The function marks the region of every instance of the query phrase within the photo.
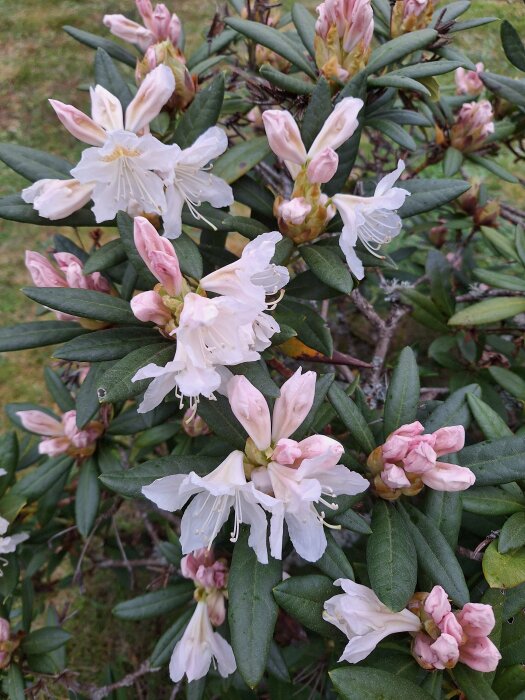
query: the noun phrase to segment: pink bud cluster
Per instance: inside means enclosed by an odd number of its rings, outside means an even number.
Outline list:
[[[379,495],[389,500],[394,500],[402,494],[415,496],[425,485],[438,491],[460,491],[469,488],[475,481],[474,474],[467,468],[444,462],[438,461],[438,457],[463,449],[465,438],[464,428],[460,426],[444,427],[430,434],[424,434],[424,428],[419,421],[401,427],[389,435],[385,443],[371,454],[368,460],[368,465],[375,477],[374,486]]]
[[[488,136],[493,133],[495,129],[493,109],[491,103],[487,100],[479,100],[481,101],[467,103],[462,106],[457,117],[456,121],[451,130],[451,145],[463,152],[467,153],[477,151],[485,145]]]
[[[393,37],[399,36],[403,34],[422,29],[428,26],[431,21],[434,9],[434,0],[396,0],[392,10],[391,21],[391,32]]]
[[[204,600],[207,605],[210,622],[215,626],[220,626],[225,620],[225,602],[229,571],[225,560],[221,559],[216,560],[213,551],[208,548],[203,548],[186,555],[181,561],[181,573],[185,578],[193,580],[196,587],[195,598],[198,602]]]
[[[124,40],[135,44],[143,51],[153,44],[168,40],[176,47],[181,35],[181,24],[178,15],[170,13],[169,9],[162,3],[152,6],[151,0],[136,0],[136,5],[143,22],[142,26],[121,14],[105,15],[103,19],[104,25],[116,36]]]
[[[410,604],[409,608],[421,617],[423,629],[416,634],[412,649],[413,655],[422,667],[428,670],[453,668],[460,662],[477,671],[484,672],[495,671],[501,656],[497,648],[488,637],[495,625],[494,611],[490,605],[475,603],[468,603],[460,610],[453,612],[446,593],[441,586],[435,586],[429,594],[422,601]]]
[[[75,410],[68,411],[62,415],[60,420],[40,410],[17,411],[23,427],[28,431],[46,437],[39,443],[39,453],[51,456],[66,454],[77,458],[90,456],[95,450],[97,441],[104,431],[104,425],[98,421],[92,421],[81,429],[77,427]]]
[[[484,86],[480,76],[484,69],[484,64],[480,62],[476,64],[476,70],[466,70],[460,66],[456,71],[455,76],[456,90],[457,94],[479,95],[483,91]]]

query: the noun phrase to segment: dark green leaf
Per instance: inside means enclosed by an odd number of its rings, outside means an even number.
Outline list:
[[[215,400],[202,399],[199,403],[199,407],[198,411],[199,415],[216,434],[228,442],[237,449],[244,450],[247,437],[246,433],[232,412],[228,400],[222,396],[217,396]]]
[[[432,95],[427,87],[421,83],[409,77],[397,74],[388,73],[383,76],[374,78],[368,78],[368,85],[372,87],[391,87],[403,90],[416,92],[428,96]],[[375,127],[384,132],[394,140],[399,143],[398,139],[392,135],[400,132],[400,128],[397,124],[397,130],[393,130],[388,134],[388,122],[384,122],[378,119],[372,119],[367,122],[367,126]],[[415,150],[415,141],[413,146],[411,146],[411,150]]]
[[[91,48],[96,49],[101,48],[113,58],[135,69],[137,61],[137,57],[113,41],[71,26],[66,25],[63,28],[69,35],[81,43]]]
[[[311,94],[314,89],[314,85],[310,82],[285,74],[268,64],[263,64],[260,69],[261,76],[274,85],[289,93],[297,95],[302,95]]]
[[[514,549],[525,546],[525,512],[517,512],[507,519],[500,532],[498,543],[498,549],[500,553],[506,553]]]
[[[266,364],[263,360],[253,362],[243,363],[231,367],[231,371],[235,374],[244,376],[265,396],[269,398],[276,398],[280,395],[280,390],[271,377]]]
[[[69,633],[59,627],[44,627],[29,633],[22,641],[22,648],[26,654],[31,655],[43,654],[54,650],[64,645],[71,637]]]
[[[270,148],[266,136],[257,136],[249,140],[240,142],[230,148],[216,160],[213,169],[213,174],[231,184],[247,173],[270,153]]]
[[[456,454],[459,465],[470,468],[476,477],[476,486],[486,486],[507,483],[525,478],[525,437],[512,436],[468,446]]]
[[[121,619],[128,620],[138,620],[165,615],[187,603],[192,597],[194,586],[192,582],[188,581],[181,581],[177,583],[170,585],[163,589],[141,595],[137,597],[117,604],[112,611],[115,616]]]
[[[106,270],[119,264],[126,261],[127,257],[121,240],[118,238],[110,241],[90,254],[90,255],[84,266],[84,274]]]
[[[0,218],[31,224],[58,227],[66,226],[79,227],[93,227],[98,225],[92,212],[90,209],[82,208],[67,217],[63,219],[51,221],[39,215],[32,205],[24,202],[20,195],[14,194],[5,196],[0,198]],[[103,222],[99,225],[108,225],[112,222]]]
[[[513,433],[500,416],[500,415],[478,397],[473,394],[468,394],[467,397],[468,404],[476,422],[487,440],[496,439],[504,437],[511,436]]]
[[[429,211],[432,211],[449,202],[454,200],[470,188],[470,183],[460,180],[413,178],[402,183],[402,187],[410,192],[411,196],[406,199],[404,204],[399,211],[400,217],[405,218]]]
[[[505,19],[502,23],[500,28],[502,44],[507,58],[515,67],[522,71],[525,71],[525,47],[518,32],[514,26]]]
[[[389,384],[384,409],[384,433],[385,437],[403,425],[411,423],[416,420],[417,409],[419,402],[420,389],[419,372],[414,353],[410,347],[405,347],[400,354]]]
[[[463,163],[464,158],[462,152],[453,147],[449,147],[445,152],[445,156],[443,162],[443,172],[446,177],[452,177],[457,174],[461,167]]]
[[[75,519],[78,530],[83,537],[87,537],[91,530],[98,511],[100,496],[100,488],[96,463],[93,459],[89,459],[80,466],[80,471],[75,498]]]
[[[350,294],[353,288],[353,283],[352,276],[346,264],[342,260],[339,252],[339,248],[323,245],[311,245],[309,246],[302,246],[300,250],[303,257],[308,266],[311,270],[322,282],[344,294]]]
[[[479,395],[482,391],[477,384],[471,384],[456,391],[450,395],[446,401],[441,404],[433,411],[425,422],[425,432],[434,432],[440,428],[448,426],[459,425],[468,426],[470,419],[470,415],[466,399],[469,394]]]
[[[207,88],[198,91],[194,99],[188,108],[183,114],[177,126],[174,136],[174,141],[183,149],[188,147],[209,128],[216,125],[219,118],[224,98],[224,78],[222,74],[218,74]]]
[[[36,500],[41,496],[59,480],[71,467],[73,463],[72,457],[64,456],[49,459],[19,480],[12,489],[11,492],[30,500]]]
[[[426,492],[424,512],[432,520],[444,536],[451,548],[455,549],[461,524],[462,510],[462,498],[460,493],[436,491],[432,489],[427,489]]]
[[[97,48],[95,59],[95,75],[96,83],[104,87],[120,101],[124,111],[132,99],[132,94],[129,87],[116,67],[108,52],[102,48]]]
[[[315,29],[315,19],[308,9],[301,4],[297,2],[292,6],[292,19],[298,34],[303,44],[311,56],[315,61],[315,49],[314,45]]]
[[[480,76],[483,82],[487,88],[500,97],[520,107],[525,107],[525,80],[518,80],[508,77],[488,72],[482,72]]]
[[[354,580],[355,576],[351,565],[344,551],[335,540],[332,534],[326,530],[327,547],[323,555],[315,564],[319,570],[333,580],[341,578]]]
[[[90,332],[64,344],[52,355],[57,358],[72,361],[100,362],[121,359],[133,351],[148,345],[165,342],[165,338],[155,329],[137,326],[125,326]]]
[[[176,253],[178,257],[180,266],[183,273],[199,281],[203,274],[203,267],[202,258],[198,247],[192,239],[187,234],[184,233],[172,242]]]
[[[469,700],[498,700],[498,696],[493,691],[484,678],[487,674],[474,671],[463,664],[459,663],[457,666],[450,670],[451,674],[459,688],[464,692],[465,696]]]
[[[176,643],[180,640],[195,609],[192,609],[185,612],[178,618],[174,624],[169,627],[159,639],[154,648],[150,658],[151,666],[155,668],[166,665],[169,661]]]
[[[309,149],[332,111],[330,86],[327,80],[323,76],[319,80],[311,97],[303,118],[301,126],[301,135],[306,149]],[[301,5],[297,3],[293,7],[294,12],[307,13],[311,17],[310,13]],[[296,8],[302,8],[297,11]]]
[[[29,298],[49,308],[85,318],[115,323],[134,323],[136,319],[131,310],[128,302],[123,299],[97,291],[81,289],[44,287],[29,287],[22,290]]]
[[[405,56],[424,48],[433,42],[438,37],[438,33],[434,30],[428,28],[411,32],[391,40],[383,44],[373,51],[366,69],[366,74],[376,73],[385,67],[398,61]]]
[[[365,419],[353,401],[345,393],[337,383],[333,383],[328,392],[328,397],[330,402],[354,440],[358,443],[359,447],[369,455],[375,448],[375,441],[372,433]]]
[[[34,322],[24,323],[9,327],[0,328],[0,351],[5,352],[45,346],[64,342],[83,334],[88,333],[88,330],[83,328],[77,323],[73,322],[55,321],[36,321]]]
[[[340,592],[339,588],[335,587],[328,577],[317,575],[309,575],[307,576],[294,576],[283,581],[274,588],[274,596],[279,606],[306,627],[311,630],[326,637],[333,637],[337,635],[337,629],[324,620],[322,616],[325,601]]]
[[[521,511],[525,511],[525,498],[521,495],[515,495],[495,486],[476,486],[468,489],[462,496],[463,507],[466,511],[480,515],[492,516],[512,514]]]
[[[34,182],[41,179],[70,179],[70,170],[74,166],[65,160],[42,151],[14,144],[0,144],[0,160],[13,170],[30,181]]]
[[[190,55],[187,61],[187,66],[190,71],[193,71],[194,67],[214,54],[220,52],[230,44],[238,35],[236,31],[230,29],[226,29],[216,36],[208,40],[203,44],[194,52]]]
[[[54,401],[58,406],[62,412],[70,411],[75,408],[75,402],[68,389],[67,389],[59,375],[47,366],[44,370],[44,377],[47,389],[51,395]]]
[[[330,671],[329,675],[339,695],[346,700],[398,700],[404,698],[411,700],[432,700],[432,696],[414,683],[406,679],[381,670],[368,667],[340,668]]]
[[[297,332],[297,336],[305,345],[330,357],[333,351],[333,343],[329,328],[323,318],[310,306],[288,299],[284,299],[280,303],[275,312],[276,321],[292,328]]]
[[[19,666],[13,662],[11,662],[7,670],[6,685],[6,690],[9,700],[24,700],[26,696],[24,692],[24,682],[22,673]]]

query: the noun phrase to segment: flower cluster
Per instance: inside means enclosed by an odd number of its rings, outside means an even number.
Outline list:
[[[461,152],[468,153],[474,152],[480,150],[486,143],[489,136],[494,133],[494,113],[491,103],[487,100],[479,100],[481,101],[467,103],[462,106],[452,127],[450,135],[451,145]]]
[[[153,378],[146,392],[139,411],[146,412],[157,406],[173,388],[178,394],[196,401],[201,394],[210,398],[229,375],[225,366],[258,360],[261,351],[269,346],[271,337],[280,327],[268,313],[267,295],[274,295],[287,283],[289,276],[287,269],[270,263],[281,235],[276,232],[262,234],[246,246],[239,260],[211,273],[192,286],[182,276],[176,254],[171,243],[160,236],[152,225],[145,218],[136,217],[134,221],[134,237],[136,248],[149,269],[159,282],[153,290],[138,294],[131,301],[133,312],[140,320],[153,322],[169,337],[175,337],[177,343],[174,358],[164,368],[152,363],[139,370],[132,380]],[[217,296],[208,297],[207,292]]]
[[[181,36],[181,22],[176,13],[170,13],[165,4],[156,4],[154,9],[150,0],[136,0],[136,6],[143,22],[143,26],[121,14],[105,15],[102,21],[112,34],[125,41],[135,44],[143,53],[154,44],[168,40],[176,47]]]
[[[25,430],[47,438],[40,441],[38,448],[40,454],[46,454],[52,456],[67,454],[78,459],[90,456],[95,450],[97,441],[104,431],[104,424],[99,421],[91,421],[81,428],[78,427],[76,410],[71,410],[64,413],[59,420],[48,413],[38,410],[27,410],[16,412]]]
[[[403,34],[425,28],[430,24],[434,8],[434,0],[395,0],[392,10],[391,23],[391,33],[394,38]]]
[[[438,457],[450,454],[463,448],[465,440],[464,426],[454,426],[442,428],[430,434],[424,434],[424,427],[419,421],[410,424],[402,426],[389,435],[384,444],[372,452],[368,459],[367,464],[373,476],[373,486],[378,495],[388,500],[397,500],[402,494],[412,496],[420,492],[425,486],[440,491],[462,491],[473,485],[475,477],[470,469],[446,462],[438,461]]]

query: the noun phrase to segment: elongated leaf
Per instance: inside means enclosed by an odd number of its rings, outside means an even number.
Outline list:
[[[54,357],[71,361],[78,361],[97,362],[121,359],[133,351],[148,345],[166,342],[157,330],[138,326],[125,326],[87,333],[66,343],[53,353]]]
[[[46,386],[54,401],[58,405],[62,412],[66,412],[75,408],[75,402],[69,391],[64,384],[60,376],[48,367],[44,368],[44,377]]]
[[[174,141],[182,148],[186,148],[193,144],[197,138],[201,135],[209,128],[216,125],[218,121],[224,98],[224,78],[222,74],[219,74],[206,89],[200,90],[188,108],[184,113],[177,126],[174,136]]]
[[[514,291],[518,291],[525,292],[525,281],[519,277],[500,273],[478,268],[473,271],[476,278],[479,280],[496,288],[506,289]]]
[[[81,335],[88,333],[88,330],[83,328],[77,323],[73,322],[53,321],[35,321],[16,325],[16,326],[0,328],[0,351],[5,352],[45,346],[61,343]]]
[[[518,512],[514,514],[506,521],[501,530],[498,542],[498,549],[500,553],[507,553],[512,550],[525,546],[525,512]]]
[[[424,512],[434,523],[444,536],[451,548],[455,549],[458,539],[459,531],[461,526],[462,510],[462,498],[460,493],[436,491],[432,489],[427,489],[426,494]]]
[[[30,287],[22,290],[29,298],[49,308],[85,318],[116,323],[133,323],[137,321],[131,310],[128,302],[118,297],[92,290],[65,288],[41,287]]]
[[[311,97],[303,118],[301,126],[301,135],[306,149],[309,149],[332,111],[330,87],[328,82],[323,76],[319,80]],[[302,8],[301,11],[304,10],[303,6],[296,3],[293,8]]]
[[[239,364],[231,367],[231,371],[235,374],[240,374],[244,376],[265,396],[269,398],[276,398],[280,395],[280,390],[271,377],[266,364],[263,360]]]
[[[260,136],[239,143],[229,149],[221,156],[216,160],[213,169],[213,174],[231,184],[247,173],[270,153],[270,148],[267,140],[265,136]]]
[[[13,170],[27,179],[32,182],[41,179],[67,179],[71,178],[70,171],[73,165],[65,160],[42,151],[14,144],[0,144],[0,160]]]
[[[24,692],[24,682],[22,673],[19,666],[13,662],[8,665],[6,681],[6,691],[10,700],[24,700],[26,696]]]
[[[148,485],[158,478],[175,474],[188,474],[193,471],[200,476],[206,475],[218,466],[221,460],[215,457],[204,457],[199,455],[177,456],[172,456],[151,460],[131,469],[124,471],[118,471],[102,474],[99,478],[104,485],[121,495],[132,498],[137,498],[141,496],[141,490],[143,486]]]
[[[187,66],[190,71],[193,71],[194,67],[211,56],[221,51],[225,48],[238,36],[237,32],[232,29],[227,29],[203,44],[194,52],[189,57],[187,61]]]
[[[69,633],[59,627],[53,627],[43,627],[28,634],[22,641],[22,647],[25,653],[29,655],[43,654],[54,650],[64,645],[71,637]]]
[[[304,95],[313,93],[314,89],[314,85],[310,82],[285,74],[274,68],[268,64],[264,64],[260,69],[261,76],[274,85],[289,93],[299,95]]]
[[[305,576],[295,576],[281,582],[274,588],[273,593],[278,605],[307,628],[323,636],[332,638],[338,636],[337,629],[324,620],[322,616],[325,601],[340,592],[339,588],[334,586],[330,579],[324,576],[316,575],[309,575]]]
[[[438,34],[434,29],[425,29],[414,31],[391,40],[383,44],[374,50],[366,67],[366,73],[369,75],[380,71],[385,67],[398,61],[405,56],[424,48],[433,42],[437,38]]]
[[[322,353],[330,357],[333,351],[333,343],[329,328],[323,318],[310,306],[288,299],[284,299],[279,305],[275,312],[275,317],[279,323],[294,329],[297,334],[297,338],[309,347]]]
[[[136,67],[137,57],[113,41],[71,26],[67,25],[62,28],[66,33],[81,43],[93,49],[102,49],[111,57],[133,68]]]
[[[468,700],[498,700],[498,696],[494,692],[484,678],[487,674],[477,672],[460,663],[453,669],[450,672],[454,680],[465,695]]]
[[[59,480],[71,467],[74,461],[69,457],[60,456],[62,457],[51,458],[42,464],[37,466],[34,470],[20,479],[10,491],[31,501],[37,499],[41,496]]]
[[[269,219],[273,220],[273,208],[274,198],[270,191],[251,177],[247,175],[240,178],[234,183],[232,188],[234,192],[235,200],[251,208],[252,214],[263,219]]]
[[[500,416],[500,415],[478,397],[472,394],[468,394],[467,399],[469,407],[477,423],[484,435],[486,439],[494,439],[511,436],[513,433]]]
[[[391,87],[403,90],[416,92],[425,95],[430,96],[431,94],[427,87],[421,83],[409,77],[398,74],[387,73],[386,75],[374,78],[370,77],[367,82],[372,87]],[[367,124],[376,128],[380,128],[377,124]],[[379,124],[380,120],[376,119],[377,123]]]
[[[416,418],[420,392],[419,372],[414,354],[410,347],[405,347],[401,353],[391,378],[386,397],[384,411],[384,431],[385,437],[401,426],[413,422]]]
[[[467,490],[462,496],[463,507],[466,511],[480,515],[494,516],[501,515],[507,515],[522,511],[525,511],[525,497],[509,493],[498,487],[494,486],[476,486]]]
[[[344,551],[335,540],[332,534],[326,531],[327,547],[323,555],[315,564],[319,570],[333,580],[341,578],[354,580],[354,573],[351,565]]]
[[[248,217],[232,216],[229,215],[225,217],[224,222],[228,226],[231,231],[236,231],[240,233],[251,240],[255,239],[259,235],[267,231],[267,225]]]
[[[226,398],[222,396],[217,396],[215,400],[202,399],[199,403],[199,415],[216,434],[228,442],[237,449],[244,450],[245,445],[247,438],[247,434],[235,417]]]
[[[157,364],[163,366],[174,357],[175,348],[173,343],[158,343],[137,349],[119,361],[105,373],[100,382],[98,393],[100,403],[113,403],[127,399],[144,391],[150,380],[143,380],[132,382],[133,377],[139,369],[150,363]]]
[[[180,266],[183,273],[197,280],[201,278],[203,274],[203,264],[201,255],[198,247],[192,239],[184,233],[172,242],[176,253],[179,259]]]
[[[289,61],[299,69],[304,72],[312,78],[316,78],[316,72],[311,64],[285,35],[277,30],[262,23],[231,17],[225,19],[225,23],[230,27],[257,43],[267,47]]]
[[[432,696],[417,685],[406,679],[378,669],[358,666],[349,668],[340,668],[330,671],[329,675],[340,697],[346,700],[398,700],[402,698],[413,700],[432,700]]]
[[[525,478],[525,437],[512,436],[485,442],[469,446],[457,453],[458,464],[469,468],[476,475],[476,486],[487,486],[507,483]]]
[[[512,173],[505,169],[492,159],[483,157],[476,154],[468,154],[468,159],[477,165],[482,167],[503,180],[514,184],[519,183],[519,178]]]
[[[312,58],[315,60],[315,49],[314,45],[315,29],[315,18],[308,9],[298,2],[296,2],[292,7],[292,19],[298,34],[303,44]]]
[[[502,23],[500,28],[502,44],[507,58],[514,66],[520,70],[525,72],[525,48],[521,38],[518,32],[512,24],[505,19]]]
[[[328,392],[328,397],[330,402],[354,440],[356,441],[361,449],[368,454],[372,452],[375,448],[375,441],[373,435],[364,418],[354,402],[347,396],[337,383],[333,383]]]
[[[121,240],[118,238],[110,241],[100,248],[91,253],[84,266],[84,274],[106,270],[119,264],[126,261],[127,257]]]
[[[404,204],[399,211],[400,217],[405,218],[436,209],[441,206],[449,202],[454,200],[470,188],[470,184],[466,181],[460,180],[436,179],[438,180],[413,178],[407,181],[403,181],[402,187],[410,192],[411,196],[406,199]]]
[[[415,589],[417,580],[417,558],[411,538],[401,517],[395,507],[383,501],[378,501],[374,507],[371,526],[373,531],[368,539],[366,552],[368,572],[373,590],[387,607],[394,611],[399,611],[405,608]]]
[[[518,80],[488,72],[483,72],[479,75],[486,87],[494,93],[502,98],[511,102],[511,103],[521,107],[525,107],[525,80]]]
[[[436,408],[425,422],[425,428],[426,432],[433,432],[443,427],[460,424],[467,428],[470,419],[470,415],[466,401],[467,395],[470,394],[478,395],[482,392],[478,385],[473,384],[462,388],[450,395],[448,399]]]
[[[443,172],[446,177],[451,177],[455,175],[460,169],[463,163],[464,158],[462,152],[453,147],[449,147],[446,151],[445,156],[443,163]]]
[[[491,376],[499,385],[511,394],[522,401],[525,401],[525,381],[517,374],[502,367],[490,367],[489,370]]]
[[[464,575],[452,549],[443,535],[431,520],[418,510],[408,504],[404,506],[399,503],[399,510],[414,543],[419,565],[431,580],[433,584],[441,585],[459,608],[469,602],[469,592],[465,580]]]
[[[96,517],[98,509],[100,497],[100,487],[98,477],[98,473],[95,461],[92,458],[81,465],[75,500],[75,518],[77,527],[80,533],[83,537],[87,537],[90,532]]]
[[[228,618],[232,644],[239,672],[249,687],[253,688],[259,683],[266,668],[272,638],[278,612],[278,608],[272,595],[272,589],[282,579],[282,567],[280,561],[272,559],[266,564],[259,563],[253,550],[248,543],[248,529],[244,526],[234,549],[228,582]]]
[[[313,245],[300,247],[301,253],[305,261],[314,274],[323,282],[329,286],[339,291],[343,294],[349,294],[353,288],[353,282],[351,273],[339,254],[339,248],[329,246]]]
[[[97,84],[101,85],[116,97],[121,103],[123,109],[126,109],[132,98],[131,90],[116,67],[111,57],[107,51],[100,47],[96,49],[95,64],[95,76]]]
[[[121,619],[130,620],[139,620],[164,615],[176,609],[190,600],[192,596],[194,588],[192,582],[186,581],[181,581],[163,589],[142,595],[120,603],[115,606],[112,611],[115,616]]]

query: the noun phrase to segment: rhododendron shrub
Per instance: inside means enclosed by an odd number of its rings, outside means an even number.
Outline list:
[[[50,347],[44,374],[50,399],[42,406],[22,402],[12,377],[13,402],[5,408],[13,427],[0,436],[0,679],[5,697],[154,698],[411,698],[515,698],[525,695],[525,493],[525,349],[525,213],[514,193],[524,177],[525,50],[516,29],[506,21],[500,26],[509,75],[498,75],[462,51],[458,36],[467,31],[470,46],[483,41],[485,19],[468,14],[470,3],[426,0],[324,0],[315,11],[296,2],[289,12],[264,2],[233,0],[203,25],[204,43],[195,45],[172,6],[129,0],[120,13],[101,16],[98,34],[68,27],[85,53],[90,112],[81,111],[82,95],[71,94],[71,105],[50,97],[50,107],[70,135],[85,145],[74,161],[12,143],[0,145],[0,158],[27,181],[21,192],[0,198],[0,216],[37,232],[25,257],[28,286],[21,291],[36,304],[35,314],[0,332],[0,352]],[[125,634],[129,653],[76,664],[75,647],[96,622],[74,622],[88,597],[106,623],[94,632],[109,651]],[[50,241],[36,226],[57,231]],[[90,585],[103,579],[104,596]]]

